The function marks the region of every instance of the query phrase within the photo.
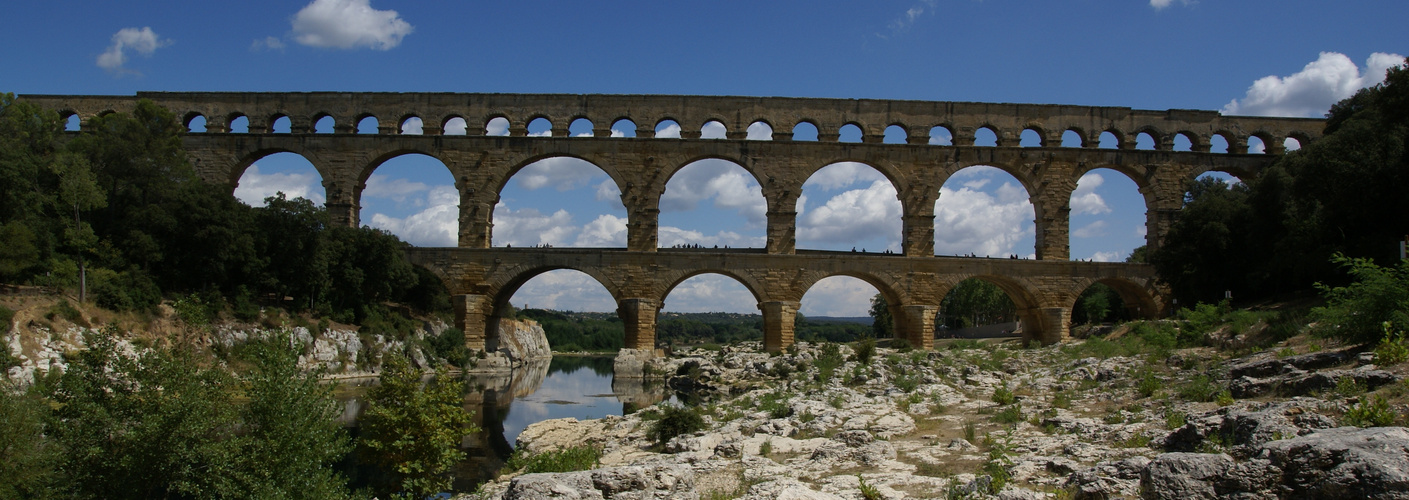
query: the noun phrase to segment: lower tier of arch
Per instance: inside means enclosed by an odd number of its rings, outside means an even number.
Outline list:
[[[1157,282],[1153,266],[1141,264],[946,257],[907,257],[902,255],[817,252],[791,255],[769,254],[761,250],[734,249],[691,252],[639,252],[616,249],[568,248],[408,248],[411,261],[430,270],[443,280],[452,296],[457,325],[465,334],[467,347],[480,350],[496,346],[498,318],[509,313],[509,298],[528,280],[544,272],[561,269],[579,270],[596,280],[613,296],[624,327],[626,348],[654,350],[656,316],[672,288],[686,278],[708,271],[735,278],[754,295],[764,320],[764,345],[772,352],[793,344],[794,323],[804,295],[817,282],[832,275],[857,277],[875,286],[892,307],[896,336],[920,348],[933,348],[936,316],[947,293],[965,279],[977,278],[996,284],[1015,304],[1023,338],[1050,344],[1068,339],[1072,309],[1081,293],[1094,283],[1106,283],[1120,293],[1132,317],[1151,318],[1168,314],[1167,292]]]

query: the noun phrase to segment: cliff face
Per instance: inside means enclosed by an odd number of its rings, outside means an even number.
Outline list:
[[[547,341],[545,332],[537,322],[530,320],[518,320],[502,318],[499,325],[499,341],[498,350],[505,353],[515,366],[534,360],[552,358],[552,351]]]

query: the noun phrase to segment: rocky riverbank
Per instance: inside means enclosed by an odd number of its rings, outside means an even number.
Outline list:
[[[1401,427],[1359,428],[1374,401],[1364,391],[1395,401],[1385,410],[1399,415],[1394,425],[1403,425],[1406,365],[1381,367],[1352,349],[1333,351],[1313,342],[1231,359],[1211,348],[1160,350],[1130,342],[1096,340],[1052,347],[1022,348],[1013,343],[961,343],[930,352],[880,349],[870,356],[847,344],[802,345],[778,356],[761,353],[758,345],[727,347],[718,352],[692,351],[649,362],[644,369],[672,386],[713,394],[699,409],[704,428],[659,443],[647,437],[663,416],[657,408],[598,420],[558,419],[532,425],[518,437],[518,447],[528,455],[586,445],[601,450],[599,467],[589,471],[506,475],[484,486],[478,497],[510,499],[563,498],[732,498],[758,499],[911,498],[1348,498],[1409,498],[1409,431]]]

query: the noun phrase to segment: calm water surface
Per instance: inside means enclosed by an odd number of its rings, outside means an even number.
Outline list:
[[[457,467],[455,489],[459,491],[471,491],[477,484],[494,476],[511,453],[517,436],[532,423],[559,418],[595,419],[610,415],[622,415],[663,400],[665,392],[661,386],[649,387],[636,380],[614,381],[612,357],[556,356],[551,359],[510,372],[492,375],[467,375],[464,405],[482,431],[466,437],[461,446],[469,458]],[[337,393],[344,412],[339,420],[355,434],[357,419],[366,408],[362,396],[375,379],[340,382]],[[354,453],[342,466],[354,484],[366,484],[375,470],[360,463]]]

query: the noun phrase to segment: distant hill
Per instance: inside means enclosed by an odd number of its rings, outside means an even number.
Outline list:
[[[811,322],[822,323],[853,323],[867,325],[871,325],[874,319],[869,316],[855,317],[841,317],[819,316],[807,316],[806,319]]]

